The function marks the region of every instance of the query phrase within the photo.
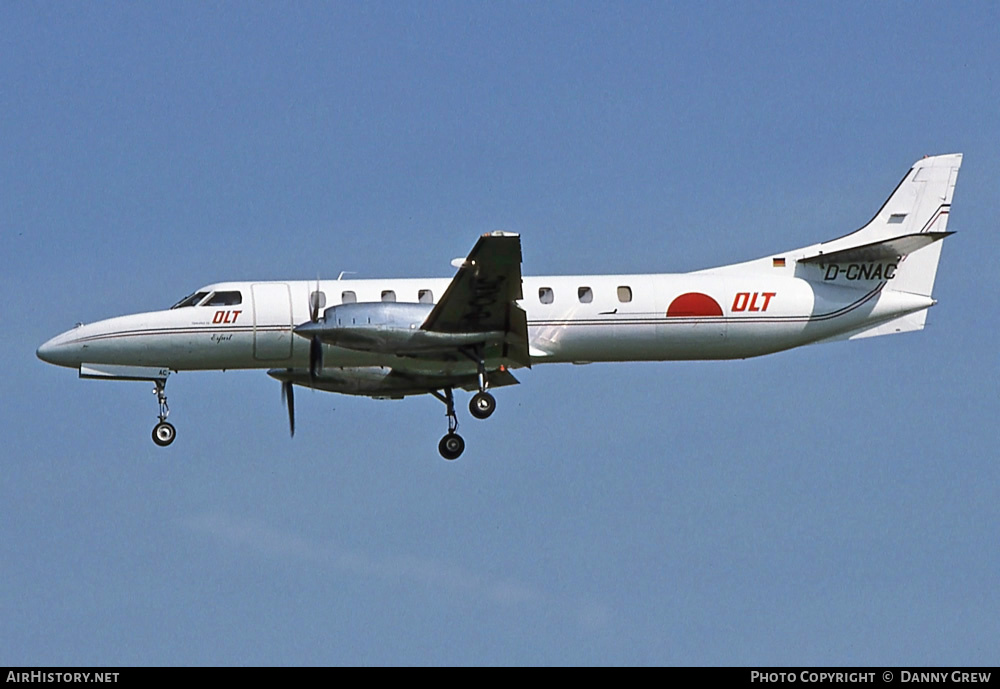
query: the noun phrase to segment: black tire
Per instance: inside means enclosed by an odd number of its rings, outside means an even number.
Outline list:
[[[154,428],[152,432],[152,438],[155,444],[161,447],[169,446],[176,437],[176,430],[170,423],[164,422],[159,422]]]
[[[487,392],[479,392],[472,397],[469,404],[469,408],[471,415],[478,419],[485,419],[492,415],[496,408],[496,402],[493,396]]]
[[[465,447],[465,443],[461,436],[453,432],[445,435],[439,443],[439,452],[443,458],[450,461],[456,459],[461,456]]]

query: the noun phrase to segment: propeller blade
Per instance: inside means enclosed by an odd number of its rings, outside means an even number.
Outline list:
[[[319,310],[320,306],[319,302],[320,284],[319,278],[317,277],[316,289],[313,293],[310,300],[310,320],[314,323],[318,322],[319,316]]]
[[[294,401],[294,389],[291,381],[284,381],[281,388],[282,400],[287,407],[289,416],[290,434],[294,438],[295,426]]]
[[[311,380],[315,380],[318,374],[318,371],[323,367],[322,358],[322,342],[318,336],[312,336],[310,343],[310,374]]]

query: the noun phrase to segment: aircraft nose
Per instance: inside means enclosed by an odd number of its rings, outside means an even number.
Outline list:
[[[49,340],[38,347],[36,351],[36,355],[39,359],[48,363],[55,364],[54,358],[56,349],[56,346]]]
[[[47,341],[37,348],[36,355],[39,359],[48,363],[61,366],[74,367],[79,363],[75,350],[67,341],[67,333],[63,333]]]

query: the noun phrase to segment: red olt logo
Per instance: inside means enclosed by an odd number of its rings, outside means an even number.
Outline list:
[[[741,312],[745,311],[754,312],[763,312],[767,310],[772,298],[777,294],[773,292],[765,292],[761,293],[757,292],[740,292],[735,295],[734,301],[731,310],[734,312]]]
[[[236,323],[238,316],[243,312],[240,310],[235,310],[231,311],[227,310],[225,311],[216,311],[212,321],[213,324],[227,324]]]

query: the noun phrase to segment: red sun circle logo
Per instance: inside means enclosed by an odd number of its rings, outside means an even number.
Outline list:
[[[666,317],[720,317],[724,314],[718,302],[706,294],[693,292],[680,295],[671,302],[666,313]]]

